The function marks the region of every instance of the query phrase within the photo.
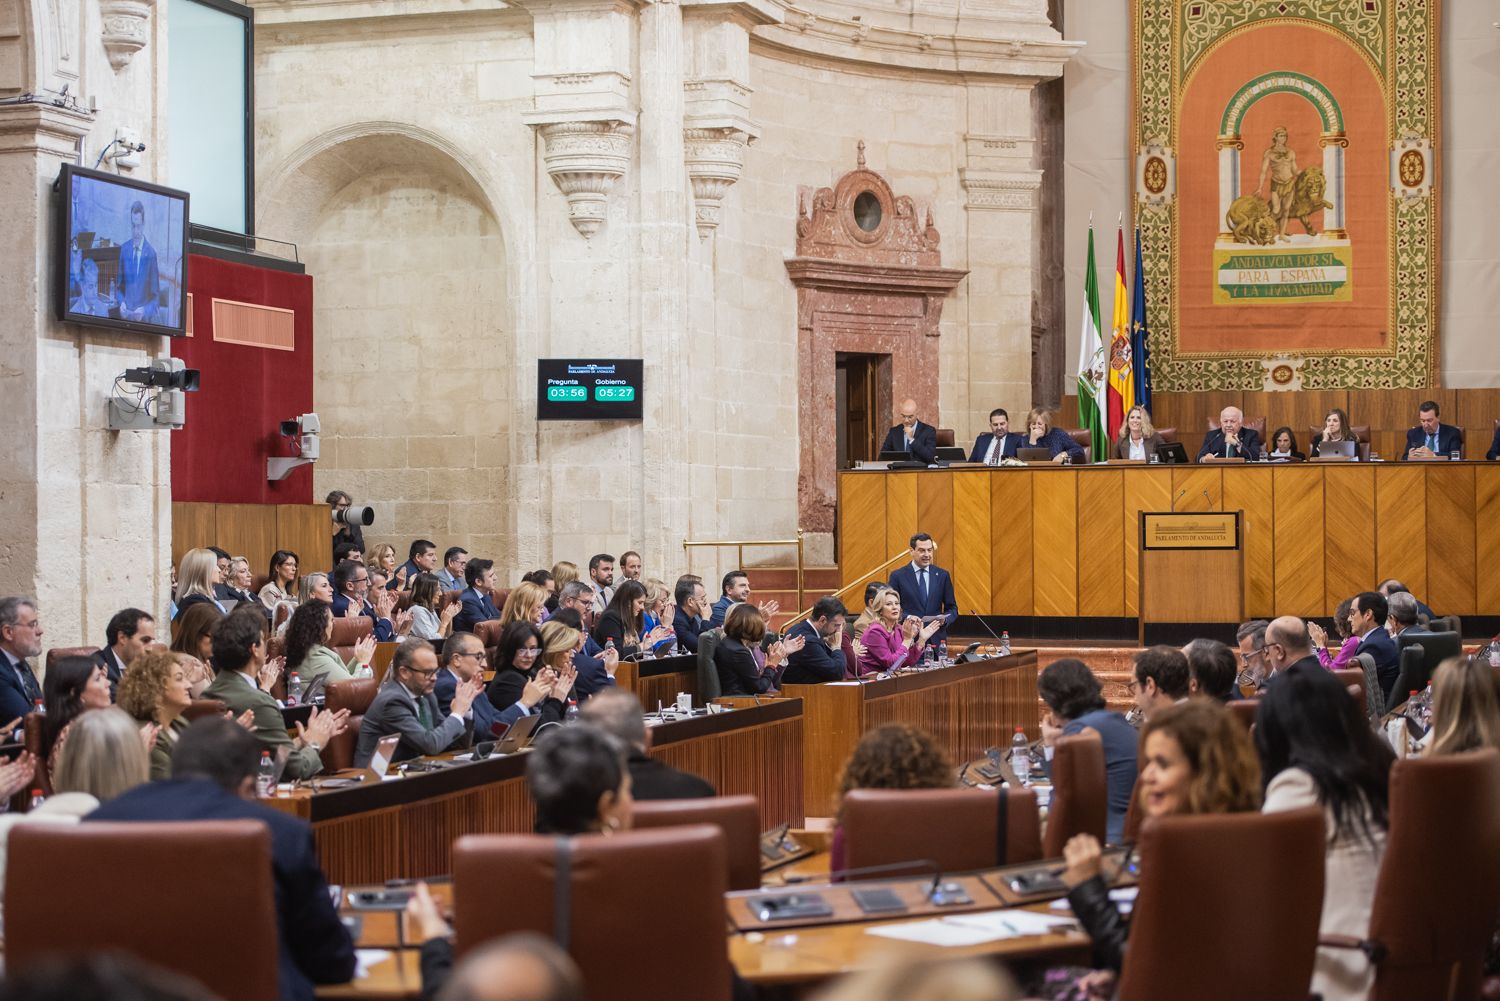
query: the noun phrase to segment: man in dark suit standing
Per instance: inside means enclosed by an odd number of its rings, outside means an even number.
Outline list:
[[[348,932],[341,922],[318,859],[310,826],[304,821],[254,802],[260,748],[254,736],[231,720],[209,716],[195,721],[183,733],[172,756],[172,779],[140,785],[107,802],[85,817],[85,821],[137,821],[258,820],[269,829],[279,936],[278,989],[281,1001],[313,1001],[313,984],[333,984],[349,982],[355,971],[355,950]]]
[[[788,665],[782,675],[782,684],[816,684],[843,680],[848,666],[842,648],[847,610],[837,597],[829,596],[817,600],[808,618],[787,632],[787,638],[802,637],[804,641],[802,648],[788,655]]]
[[[1460,433],[1457,427],[1439,422],[1439,404],[1429,400],[1419,405],[1419,426],[1410,429],[1407,433],[1405,451],[1402,459],[1431,459],[1435,457],[1449,457],[1455,454],[1462,455],[1462,442]]]
[[[936,428],[917,420],[917,405],[914,399],[906,399],[901,405],[899,416],[900,423],[890,429],[881,447],[880,452],[906,452],[912,460],[928,464],[935,462],[937,457]]]
[[[399,646],[392,660],[389,680],[381,687],[363,718],[352,763],[360,769],[369,766],[381,738],[391,734],[400,734],[401,738],[392,760],[398,761],[420,756],[438,754],[465,741],[472,729],[469,713],[475,698],[484,692],[482,673],[456,685],[448,716],[443,718],[434,689],[439,666],[437,655],[430,643],[419,639],[408,639]]]
[[[126,667],[155,643],[155,622],[150,614],[139,609],[128,608],[115,613],[106,626],[106,646],[95,652],[93,660],[105,669],[109,681],[112,701],[114,700],[118,683]]]
[[[627,766],[632,778],[632,794],[635,800],[665,800],[713,797],[715,788],[699,776],[674,768],[649,756],[650,732],[644,724],[642,707],[636,696],[629,692],[616,690],[603,693],[591,699],[581,711],[582,719],[614,737],[626,748]]]
[[[27,659],[42,655],[41,630],[37,607],[32,599],[21,597],[0,598],[0,726],[34,711],[43,697],[41,688]]]
[[[1251,428],[1243,427],[1243,414],[1239,408],[1231,406],[1223,409],[1219,428],[1208,433],[1195,461],[1202,462],[1206,457],[1225,458],[1243,458],[1248,461],[1256,461],[1260,458],[1261,448],[1257,432]]]
[[[990,431],[977,436],[968,461],[997,466],[1003,458],[1016,458],[1018,449],[1022,443],[1023,435],[1010,433],[1008,427],[1008,413],[1003,409],[997,408],[989,414]]]
[[[1387,599],[1376,592],[1362,592],[1352,600],[1349,616],[1351,631],[1361,639],[1355,655],[1367,653],[1372,655],[1375,663],[1377,678],[1388,705],[1392,690],[1399,674],[1399,659],[1396,644],[1384,627],[1389,611]]]
[[[948,571],[933,565],[936,547],[931,535],[919,531],[909,539],[912,562],[891,572],[890,585],[900,596],[903,616],[916,614],[925,622],[936,619],[942,619],[942,624],[929,641],[934,645],[945,640],[946,630],[958,616],[958,610],[952,580]]]
[[[468,586],[461,594],[461,610],[452,623],[455,631],[474,632],[476,625],[480,622],[500,619],[500,613],[494,604],[491,596],[494,588],[496,578],[493,561],[486,559],[471,559],[465,566],[465,578]]]
[[[131,240],[120,248],[121,298],[121,315],[123,319],[155,322],[160,290],[157,254],[144,235],[144,206],[139,200],[131,204]]]

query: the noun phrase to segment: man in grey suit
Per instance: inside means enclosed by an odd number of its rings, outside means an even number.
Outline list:
[[[469,713],[475,698],[483,693],[483,674],[456,684],[449,717],[443,718],[434,689],[439,668],[437,653],[426,640],[408,639],[399,646],[392,660],[390,678],[380,689],[363,718],[353,760],[354,767],[368,767],[381,737],[393,734],[402,735],[393,759],[398,761],[420,756],[438,754],[456,745],[466,743],[472,729]]]

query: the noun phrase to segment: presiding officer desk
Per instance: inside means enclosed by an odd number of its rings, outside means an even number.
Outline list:
[[[1500,562],[1500,463],[1444,461],[1221,463],[1197,465],[1114,464],[1085,466],[961,467],[912,471],[859,470],[839,473],[838,530],[840,561],[848,584],[906,550],[912,532],[927,531],[937,543],[937,562],[951,572],[960,611],[1000,617],[1134,617],[1138,612],[1139,512],[1243,511],[1245,611],[1250,618],[1278,616],[1329,617],[1339,602],[1385,578],[1397,578],[1432,607],[1459,616],[1500,614],[1500,575],[1485,571]]]
[[[525,778],[526,752],[476,761],[453,763],[450,767],[336,789],[319,789],[323,781],[316,779],[261,802],[305,819],[313,825],[321,863],[331,883],[350,884],[435,876],[451,872],[451,844],[461,835],[480,833],[531,833],[534,810]],[[651,725],[652,757],[710,781],[720,795],[755,794],[761,810],[761,829],[803,824],[803,704],[794,698],[750,700],[729,698],[718,701],[733,710]]]

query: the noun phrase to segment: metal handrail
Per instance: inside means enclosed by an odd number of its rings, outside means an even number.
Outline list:
[[[843,600],[845,594],[862,586],[874,577],[894,564],[909,557],[909,553],[903,551],[854,579],[851,583],[834,592],[832,596]],[[806,619],[811,615],[812,608],[808,607],[799,613],[783,625],[783,629],[789,628]]]
[[[684,540],[683,547],[687,551],[696,548],[717,548],[734,547],[737,551],[736,569],[745,569],[744,558],[744,547],[771,547],[792,546],[796,547],[796,586],[798,607],[805,601],[804,572],[804,531],[799,528],[795,539],[769,540],[736,540],[698,541]],[[692,567],[689,561],[689,572]]]

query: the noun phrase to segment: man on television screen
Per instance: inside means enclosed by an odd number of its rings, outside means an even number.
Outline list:
[[[84,258],[80,268],[80,282],[79,295],[73,299],[69,307],[69,313],[102,317],[109,316],[114,295],[113,284],[108,298],[99,296],[98,284],[99,280],[98,265],[93,258]]]
[[[121,314],[124,319],[154,322],[159,298],[159,281],[156,251],[145,238],[145,214],[143,204],[137,199],[130,206],[131,240],[120,248],[120,272],[122,280]]]

